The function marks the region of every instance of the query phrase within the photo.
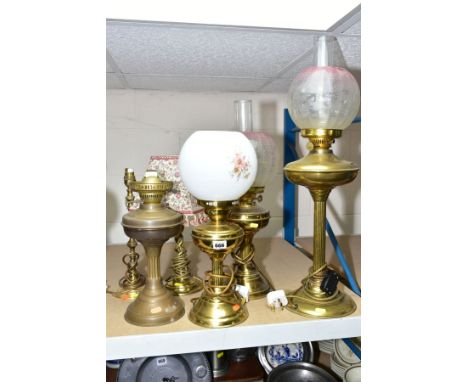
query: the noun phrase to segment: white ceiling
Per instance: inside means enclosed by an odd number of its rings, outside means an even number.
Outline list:
[[[292,79],[301,69],[310,65],[310,51],[317,37],[323,31],[271,28],[244,27],[137,21],[107,20],[107,88],[119,88],[190,91],[209,91],[286,92]],[[330,27],[327,32],[337,35],[348,69],[360,76],[360,5]]]

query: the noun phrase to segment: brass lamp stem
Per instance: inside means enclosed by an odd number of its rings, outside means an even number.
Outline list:
[[[151,283],[153,281],[161,282],[160,269],[160,260],[161,246],[144,246],[147,256],[148,264],[147,269],[148,267],[147,278],[147,283]]]
[[[310,190],[312,196],[314,201],[314,225],[313,248],[313,265],[311,269],[311,273],[317,272],[320,269],[325,265],[325,252],[326,228],[325,230],[326,222],[326,202],[331,189],[326,190]]]

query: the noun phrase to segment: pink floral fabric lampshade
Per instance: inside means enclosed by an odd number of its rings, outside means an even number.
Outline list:
[[[151,156],[147,169],[150,170],[156,171],[161,179],[173,182],[173,187],[171,191],[167,193],[163,200],[164,203],[174,210],[184,215],[184,226],[197,226],[210,220],[204,212],[203,208],[198,205],[195,198],[191,195],[181,179],[178,163],[179,157],[178,155],[168,155],[166,156]]]

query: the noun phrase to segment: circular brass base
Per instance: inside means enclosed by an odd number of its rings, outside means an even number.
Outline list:
[[[305,317],[324,318],[343,317],[352,314],[356,309],[356,305],[350,296],[338,291],[333,296],[322,298],[318,298],[307,292],[303,286],[293,293],[294,296],[288,296],[288,305],[285,307],[290,311]]]
[[[134,282],[132,282],[125,277],[125,276],[120,279],[119,282],[119,286],[124,289],[131,290],[129,289],[135,290],[144,286],[146,280],[144,276],[140,274],[140,277]]]
[[[241,264],[235,267],[235,277],[238,284],[246,286],[249,290],[249,299],[258,299],[263,297],[271,291],[273,290],[269,282],[265,276],[258,270],[254,262],[252,261],[246,265]]]
[[[194,293],[200,291],[203,287],[203,280],[196,276],[192,276],[184,280],[179,280],[175,277],[171,277],[166,280],[165,286],[170,290],[176,295],[186,295]]]
[[[189,314],[189,319],[194,323],[203,327],[210,328],[221,328],[233,326],[244,322],[248,317],[248,311],[240,296],[239,296],[236,291],[222,297],[223,298],[207,295],[205,291],[195,302]]]
[[[185,311],[183,302],[180,298],[175,296],[169,291],[163,287],[152,289],[145,287],[140,293],[137,299],[129,305],[124,316],[126,321],[133,325],[142,326],[157,326],[167,324],[176,321],[184,315]]]

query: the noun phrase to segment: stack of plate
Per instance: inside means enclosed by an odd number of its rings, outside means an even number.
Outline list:
[[[329,354],[333,353],[334,351],[334,340],[324,340],[322,341],[318,341],[319,350],[322,352]]]
[[[334,341],[334,351],[331,355],[330,360],[331,369],[339,376],[343,379],[345,374],[346,370],[353,366],[360,365],[360,360],[346,344],[343,340],[339,339]]]
[[[344,375],[343,382],[361,382],[361,366],[360,364],[349,367],[345,372]]]

